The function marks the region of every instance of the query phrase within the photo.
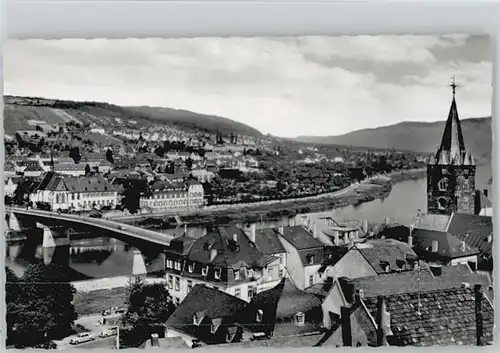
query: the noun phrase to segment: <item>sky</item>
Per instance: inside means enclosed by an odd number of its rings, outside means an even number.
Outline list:
[[[431,36],[378,36],[325,36],[266,38],[122,39],[8,40],[3,47],[4,71],[4,94],[73,100],[106,102],[126,106],[145,105],[167,107],[226,117],[249,125],[265,133],[286,137],[305,135],[327,136],[344,134],[350,131],[394,124],[403,121],[434,121],[446,119],[451,99],[451,79],[454,74],[458,86],[456,98],[461,118],[491,116],[492,51],[489,36],[453,35]]]

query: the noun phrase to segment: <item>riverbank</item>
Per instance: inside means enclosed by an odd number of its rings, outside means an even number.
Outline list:
[[[332,193],[313,196],[299,199],[271,201],[248,204],[213,206],[193,214],[180,215],[180,220],[189,226],[206,225],[206,224],[219,225],[230,223],[252,223],[262,221],[273,221],[282,219],[286,217],[294,217],[298,214],[326,211],[335,208],[340,208],[352,205],[356,206],[380,198],[385,198],[390,194],[393,184],[408,180],[422,178],[426,173],[426,169],[417,169],[394,172],[387,175],[378,176],[350,186],[345,189]],[[171,215],[143,215],[136,217],[122,220],[120,221],[155,230],[168,229],[178,225],[178,221]]]

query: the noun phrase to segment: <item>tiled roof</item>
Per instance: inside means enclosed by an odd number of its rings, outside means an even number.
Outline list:
[[[278,234],[275,229],[262,229],[260,230],[256,230],[255,235],[255,243],[258,249],[264,254],[277,254],[286,252],[279,238]]]
[[[197,338],[203,342],[218,343],[223,342],[210,342],[215,338],[210,333],[210,322],[214,319],[222,319],[221,327],[226,329],[234,323],[238,316],[243,311],[247,304],[246,302],[240,299],[213,288],[209,288],[203,285],[197,284],[192,289],[168,319],[166,325],[171,328],[180,331]],[[200,326],[194,325],[193,317],[196,313],[203,320]]]
[[[303,290],[307,293],[313,294],[315,295],[323,298],[327,296],[331,289],[334,283],[333,281],[329,280],[326,281],[321,283],[319,283],[315,284],[304,289],[306,290]]]
[[[445,345],[476,345],[475,308],[475,297],[474,290],[470,288],[457,288],[443,290],[415,293],[417,292],[398,295],[384,296],[387,310],[390,314],[391,322],[390,326],[393,336],[387,336],[389,344],[395,346],[422,346]],[[483,295],[482,304],[484,342],[492,341],[494,320],[494,310],[488,300]],[[374,318],[377,314],[377,298],[366,298],[362,299]]]
[[[60,164],[55,164],[54,166],[54,170],[57,171],[84,171],[86,168],[86,164],[78,163],[80,164],[62,163]]]
[[[380,295],[394,295],[415,292],[419,290],[424,291],[436,290],[462,287],[463,283],[467,283],[472,286],[476,284],[481,284],[485,289],[489,284],[487,278],[473,272],[468,265],[464,264],[453,266],[443,266],[433,273],[430,268],[421,268],[420,273],[417,271],[406,271],[398,273],[380,274],[378,275],[351,279],[347,281],[354,286],[354,289],[363,289],[363,297],[374,297]],[[343,289],[347,297],[349,289],[344,284]]]
[[[407,254],[416,258],[415,252],[405,243],[404,243],[390,239],[384,240],[372,240],[365,243],[356,244],[355,246],[361,253],[375,270],[378,273],[386,273],[384,263],[388,263],[390,271],[402,269],[410,263],[406,259]]]
[[[491,253],[492,249],[492,242],[488,242],[488,236],[493,233],[492,217],[455,213],[452,216],[451,221],[448,228],[448,232],[452,234],[461,240],[465,241],[468,246],[479,249],[481,253]]]
[[[462,241],[457,237],[447,232],[438,231],[421,229],[414,229],[412,233],[414,248],[417,253],[422,254],[430,254],[432,250],[432,245],[433,241],[437,241],[438,247],[436,255],[447,259],[451,259],[474,255],[478,254],[479,250],[470,246],[466,242],[464,251],[462,251]]]
[[[446,231],[449,222],[451,216],[448,215],[425,214],[420,216],[418,221],[416,227],[422,229],[435,230],[442,231]]]
[[[90,176],[70,178],[65,178],[64,182],[68,191],[73,192],[96,192],[115,191],[114,186],[110,184],[107,180],[100,175],[93,175],[95,176]]]
[[[32,164],[28,165],[24,171],[25,172],[32,172],[34,171],[38,172],[42,172],[44,171],[40,164],[36,163],[37,164]]]
[[[259,340],[247,341],[229,344],[216,345],[217,347],[226,348],[256,348],[260,347],[277,348],[298,348],[313,347],[323,338],[324,334],[323,333],[319,334],[316,333],[308,335],[301,335],[289,337],[275,338],[263,340]]]
[[[242,230],[236,226],[232,225],[227,227],[220,227],[204,236],[196,240],[191,249],[188,256],[189,260],[225,268],[231,268],[236,265],[239,269],[241,263],[246,264],[249,269],[263,256]],[[218,253],[214,259],[210,262],[210,254],[212,249],[216,249]],[[234,235],[237,235],[237,241],[233,239]],[[208,244],[210,249],[206,248]]]
[[[284,227],[284,234],[281,235],[297,249],[305,249],[323,247],[323,243],[322,243],[303,227],[301,226],[294,226],[290,227]]]
[[[321,315],[321,301],[316,295],[304,292],[297,288],[293,282],[288,278],[284,278],[278,285],[271,289],[257,294],[250,303],[245,313],[238,322],[247,329],[256,332],[273,333],[273,337],[286,336],[290,336],[312,332],[316,332],[322,324]],[[304,326],[297,326],[289,320],[298,313],[304,313],[306,317]],[[262,321],[258,323],[254,322],[259,310],[262,310]],[[316,311],[314,317],[316,322],[310,323],[311,319],[307,314],[312,311]]]

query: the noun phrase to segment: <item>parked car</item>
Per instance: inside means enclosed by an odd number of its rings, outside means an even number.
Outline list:
[[[82,343],[89,342],[95,340],[95,336],[94,338],[90,333],[83,333],[79,334],[70,340],[70,344],[74,345]]]
[[[117,335],[118,327],[116,326],[112,326],[114,327],[110,327],[103,329],[99,335],[99,337],[104,338]]]
[[[90,213],[89,216],[89,217],[94,218],[102,218],[102,213],[101,213],[97,211],[94,211]]]
[[[57,349],[57,344],[55,342],[51,341],[50,342],[46,342],[41,344],[36,345],[34,348],[47,349]]]

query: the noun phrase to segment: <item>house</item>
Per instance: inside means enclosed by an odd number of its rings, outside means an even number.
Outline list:
[[[241,340],[242,330],[236,323],[247,303],[243,300],[214,288],[211,288],[197,283],[178,306],[166,322],[166,338],[172,338],[179,337],[183,338],[186,345],[192,348],[203,345],[237,342]]]
[[[65,177],[49,171],[38,185],[35,192],[30,195],[30,200],[35,203],[38,202],[45,202],[50,204],[52,210],[64,209],[85,210],[89,210],[93,208],[100,208],[104,206],[113,207],[117,206],[117,189],[100,175],[80,177]]]
[[[59,174],[76,177],[83,176],[86,174],[86,166],[88,165],[81,163],[76,164],[74,163],[69,163],[59,164],[59,163],[54,165],[53,170],[55,172]]]
[[[45,171],[43,167],[38,163],[32,163],[34,164],[30,164],[24,169],[23,174],[26,177],[40,177],[43,173],[44,175]]]
[[[274,256],[262,254],[244,231],[236,226],[228,226],[215,229],[204,236],[193,241],[185,236],[173,240],[170,247],[166,251],[166,272],[167,282],[175,302],[181,302],[196,284],[202,284],[217,288],[222,291],[248,301],[258,292],[277,284],[280,280],[279,265],[280,259]]]
[[[297,287],[302,290],[309,286],[322,281],[321,276],[320,269],[325,256],[323,243],[317,239],[317,233],[312,233],[302,226],[290,226],[288,227],[279,227],[278,230],[280,240],[287,253],[287,269],[289,275]]]
[[[415,229],[412,233],[415,252],[419,255],[419,257],[430,263],[440,264],[445,266],[465,263],[477,268],[478,256],[480,252],[478,249],[470,246],[464,241],[450,233],[435,230],[419,229]]]
[[[208,182],[210,183],[215,176],[215,173],[208,171],[204,169],[196,169],[191,171],[191,176],[197,180],[201,183]]]
[[[314,294],[307,293],[299,289],[290,278],[284,278],[278,285],[271,289],[260,293],[255,296],[249,304],[242,316],[240,323],[246,331],[250,333],[252,338],[257,337],[275,338],[286,337],[294,337],[309,334],[316,334],[323,331],[323,326],[321,302]]]
[[[468,287],[390,295],[371,298],[364,298],[358,293],[356,297],[355,304],[350,307],[344,307],[340,326],[324,344],[330,346],[415,346],[419,347],[443,345],[483,345],[492,344],[494,323],[494,309],[482,292],[481,285],[472,288]],[[358,309],[357,324],[353,325],[352,317]]]
[[[189,180],[182,184],[176,184],[167,182],[159,181],[154,182],[150,189],[140,197],[140,207],[154,213],[157,212],[164,212],[169,211],[173,212],[190,210],[203,207],[204,199],[204,193],[203,186],[198,182],[193,180]]]
[[[9,197],[13,197],[18,184],[17,183],[15,180],[16,178],[9,177],[5,177],[4,180],[4,195]]]
[[[412,270],[414,262],[417,257],[414,251],[407,245],[401,242],[389,239],[387,240],[372,240],[346,247],[336,247],[331,249],[331,255],[321,270],[326,277],[338,278],[342,277],[353,278],[372,276],[379,274]]]

